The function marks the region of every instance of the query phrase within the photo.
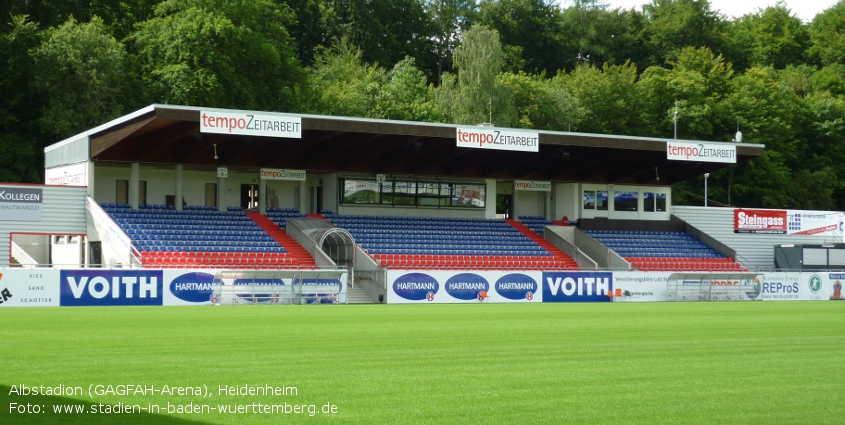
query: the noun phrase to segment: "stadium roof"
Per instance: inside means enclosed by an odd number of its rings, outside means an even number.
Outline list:
[[[90,158],[100,161],[133,162],[164,165],[181,163],[188,167],[272,168],[301,169],[310,172],[354,172],[428,176],[447,176],[631,184],[667,185],[732,165],[724,163],[667,160],[667,139],[564,132],[539,131],[539,153],[457,147],[455,124],[446,124],[205,108],[154,104],[83,133],[90,141]],[[261,114],[282,118],[299,117],[301,121],[301,139],[200,132],[201,111],[225,114]],[[736,146],[737,164],[762,156],[765,147],[759,144],[713,142]],[[65,141],[44,149],[49,151]],[[509,130],[495,127],[485,127],[494,130]]]

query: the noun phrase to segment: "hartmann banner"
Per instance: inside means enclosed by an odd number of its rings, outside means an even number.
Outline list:
[[[535,132],[515,130],[504,130],[482,127],[458,127],[456,130],[456,139],[457,147],[502,150],[530,152],[539,152],[539,133]]]
[[[736,163],[736,146],[728,143],[685,142],[671,141],[667,141],[667,160],[674,160],[704,162],[729,163]]]
[[[734,233],[761,233],[799,235],[806,236],[827,233],[841,233],[845,224],[845,214],[840,212],[822,211],[790,210],[748,209],[734,209]]]
[[[0,186],[0,220],[9,221],[42,221],[43,208],[43,189],[34,187],[23,187],[17,186],[13,187],[5,186]]]
[[[301,117],[259,114],[233,113],[200,111],[200,131],[204,133],[231,134],[291,138],[301,138]]]

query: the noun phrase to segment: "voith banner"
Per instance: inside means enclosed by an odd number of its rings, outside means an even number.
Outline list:
[[[704,162],[729,163],[736,163],[736,146],[728,143],[685,142],[671,141],[667,141],[667,160],[674,160]]]
[[[458,127],[456,130],[456,137],[457,147],[532,152],[539,152],[539,133],[535,132],[514,130],[504,130],[482,127]]]
[[[200,131],[203,133],[232,134],[289,138],[301,138],[301,117],[260,114],[215,112],[207,111],[200,111]]]

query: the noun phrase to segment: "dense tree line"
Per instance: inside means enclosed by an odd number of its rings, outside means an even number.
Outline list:
[[[635,10],[611,9],[596,0],[571,0],[560,5],[550,0],[250,0],[8,0],[0,6],[0,181],[41,182],[43,147],[151,103],[162,103],[468,124],[492,121],[499,126],[672,138],[674,111],[678,104],[678,138],[731,141],[739,127],[746,142],[767,144],[765,157],[715,173],[709,179],[711,202],[741,206],[845,210],[845,11],[845,0],[820,13],[810,22],[801,22],[782,2],[736,19],[725,18],[705,0],[652,0]],[[676,185],[675,202],[696,204],[703,189],[700,180]]]

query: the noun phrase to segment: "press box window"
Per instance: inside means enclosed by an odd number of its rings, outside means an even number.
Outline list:
[[[638,192],[615,192],[614,197],[614,210],[618,212],[638,212]]]

